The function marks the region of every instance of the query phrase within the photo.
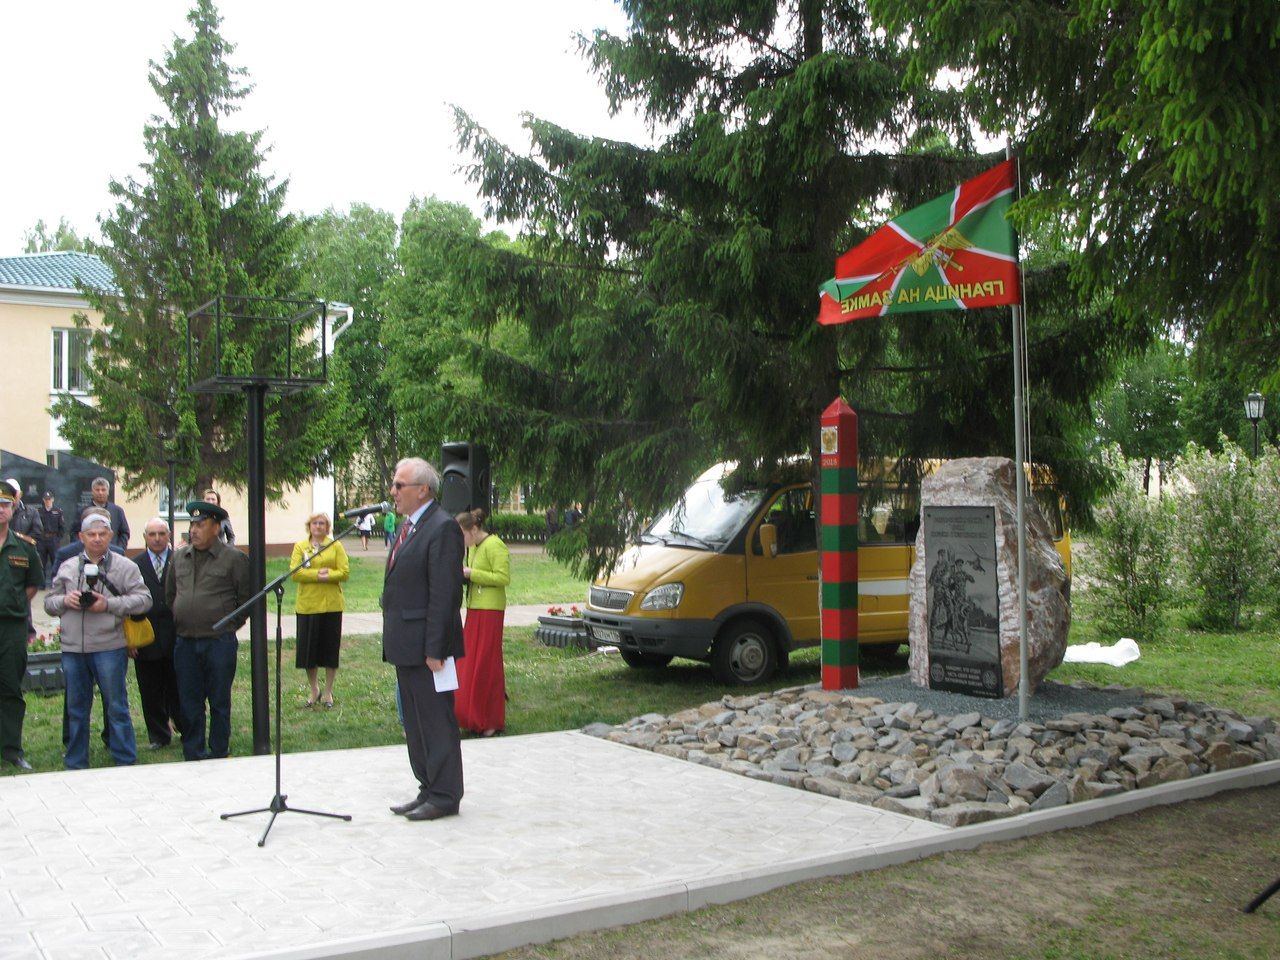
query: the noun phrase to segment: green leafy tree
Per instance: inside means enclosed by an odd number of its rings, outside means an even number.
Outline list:
[[[860,1],[738,3],[627,0],[630,31],[623,37],[600,31],[580,43],[616,110],[632,104],[667,133],[651,148],[580,136],[543,120],[527,118],[533,155],[517,155],[459,112],[458,131],[491,216],[527,225],[516,250],[465,242],[451,263],[460,288],[461,320],[480,332],[508,318],[526,331],[527,354],[515,355],[477,337],[467,362],[486,387],[483,399],[451,410],[447,424],[502,450],[555,501],[584,503],[588,519],[582,532],[588,566],[598,569],[618,542],[710,461],[732,458],[757,475],[792,454],[816,449],[817,415],[839,394],[860,412],[863,453],[905,456],[908,469],[925,457],[1012,452],[1011,365],[1007,311],[972,311],[820,328],[815,324],[817,286],[831,275],[834,258],[896,212],[922,202],[995,162],[973,154],[957,98],[925,81],[902,84],[908,57],[897,39],[875,28]],[[1117,326],[1104,299],[1065,299],[1066,269],[1052,264],[1027,279],[1034,303],[1054,305],[1033,315],[1030,357],[1036,452],[1074,493],[1096,488],[1103,478],[1086,456],[1091,393],[1103,383],[1119,341],[1142,341],[1145,335]]]
[[[51,408],[63,421],[62,432],[77,453],[124,469],[129,488],[163,480],[166,470],[156,437],[161,431],[177,438],[179,484],[199,489],[214,480],[239,487],[246,481],[245,402],[239,395],[190,394],[185,388],[187,315],[217,296],[293,297],[299,281],[296,265],[297,223],[283,212],[286,183],[277,183],[262,170],[261,133],[230,132],[221,125],[248,93],[243,70],[227,62],[234,48],[219,34],[219,18],[211,0],[200,0],[188,16],[191,38],[176,38],[162,63],[151,62],[149,78],[164,111],[143,129],[147,157],[141,178],[110,183],[116,209],[100,223],[105,243],[95,249],[113,271],[119,291],[86,290],[89,301],[103,316],[103,326],[92,334],[90,368],[94,405],[63,396]],[[268,395],[265,428],[269,493],[279,496],[285,484],[304,482],[342,450],[344,420],[338,394],[328,388],[284,396]],[[231,366],[285,347],[263,324],[223,331],[223,361]],[[197,320],[192,335],[208,350],[213,340],[208,317]]]
[[[1186,355],[1183,345],[1160,339],[1149,350],[1126,363],[1114,384],[1100,398],[1097,405],[1100,436],[1104,442],[1116,444],[1125,457],[1142,463],[1142,489],[1150,494],[1152,465],[1157,464],[1163,474],[1185,447],[1186,437],[1180,419],[1183,397],[1188,381]]]
[[[1191,356],[1190,377],[1182,403],[1181,418],[1185,424],[1188,439],[1203,448],[1215,452],[1220,451],[1223,438],[1233,441],[1246,450],[1252,451],[1253,426],[1245,416],[1244,399],[1249,390],[1241,382],[1242,373],[1230,357],[1217,351],[1211,346],[1197,345]],[[1275,445],[1274,409],[1259,424],[1260,443]]]
[[[951,68],[965,78],[968,104],[984,126],[1022,142],[1039,187],[1033,210],[1042,221],[1063,225],[1083,251],[1076,277],[1089,288],[1106,288],[1132,317],[1147,315],[1184,325],[1198,343],[1231,355],[1246,379],[1280,380],[1280,170],[1272,160],[1280,150],[1280,124],[1276,123],[1280,84],[1273,66],[1280,30],[1280,5],[1270,0],[1240,0],[1231,4],[1173,3],[1160,0],[1038,0],[994,4],[984,0],[869,0],[872,9],[890,31],[911,36],[914,80]]]
[[[1213,453],[1191,445],[1178,470],[1186,479],[1191,490],[1180,498],[1178,509],[1180,549],[1186,558],[1190,591],[1199,623],[1210,628],[1239,628],[1246,613],[1264,600],[1265,591],[1274,581],[1270,564],[1275,558],[1272,548],[1273,505],[1263,500],[1264,485],[1259,482],[1259,468],[1240,447],[1224,440],[1221,452]]]
[[[465,425],[470,417],[460,412],[490,403],[489,386],[470,360],[475,351],[497,350],[522,362],[537,363],[536,354],[529,349],[525,330],[503,316],[491,324],[472,326],[464,321],[468,264],[475,258],[512,252],[514,244],[501,232],[482,234],[481,222],[463,205],[432,199],[414,200],[404,214],[397,255],[398,273],[385,285],[386,321],[382,330],[388,358],[384,376],[392,395],[402,449],[432,458],[444,439],[490,441],[488,434],[473,434]],[[527,480],[504,447],[490,446],[490,463],[493,480],[504,487]]]
[[[89,248],[87,241],[80,237],[77,232],[64,218],[60,218],[58,226],[51,231],[42,218],[25,234],[24,252],[28,254],[55,252],[86,252]]]
[[[353,460],[337,465],[340,498],[352,503],[382,496],[398,458],[397,417],[386,375],[387,351],[383,336],[385,286],[396,274],[397,225],[394,215],[363,204],[353,204],[348,214],[330,209],[306,222],[298,256],[308,295],[347,304],[353,308],[352,324],[335,343],[332,366],[332,378],[345,397],[348,435],[359,444]]]
[[[1170,560],[1173,543],[1173,510],[1171,501],[1148,496],[1137,488],[1136,469],[1124,470],[1126,477],[1103,501],[1096,513],[1096,532],[1093,542],[1091,575],[1096,582],[1102,617],[1111,628],[1142,639],[1154,639],[1159,636],[1169,607],[1174,598],[1172,566]],[[1150,467],[1139,460],[1144,475]]]

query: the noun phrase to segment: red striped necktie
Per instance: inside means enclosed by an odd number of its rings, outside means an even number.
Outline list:
[[[393,565],[397,552],[406,540],[412,528],[412,522],[406,519],[393,545],[388,562],[388,566]]]

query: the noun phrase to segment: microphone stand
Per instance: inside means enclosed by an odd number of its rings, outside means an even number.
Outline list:
[[[263,847],[276,818],[280,813],[291,812],[351,821],[352,815],[331,813],[288,807],[286,795],[282,794],[281,763],[282,740],[281,733],[282,693],[281,681],[282,649],[282,603],[284,592],[284,583],[293,573],[307,565],[356,528],[353,524],[318,550],[306,557],[301,564],[287,571],[269,583],[258,593],[213,626],[215,631],[224,629],[232,621],[270,593],[274,593],[276,600],[276,630],[275,637],[276,665],[275,688],[275,792],[268,806],[260,808],[219,815],[222,820],[248,815],[269,812],[271,816],[257,845]]]

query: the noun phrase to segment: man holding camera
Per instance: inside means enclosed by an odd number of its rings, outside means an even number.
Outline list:
[[[111,517],[91,512],[84,517],[79,535],[85,552],[62,563],[44,602],[46,612],[61,619],[62,666],[65,675],[68,736],[64,764],[67,769],[81,769],[89,767],[89,720],[95,684],[100,688],[110,734],[108,748],[116,765],[129,765],[136,761],[136,743],[125,686],[128,659],[122,623],[124,616],[146,613],[151,608],[152,598],[136,565],[109,550],[113,535]]]

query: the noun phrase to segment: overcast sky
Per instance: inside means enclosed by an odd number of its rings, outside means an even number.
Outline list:
[[[268,171],[289,179],[288,208],[306,214],[361,201],[400,214],[414,194],[461,201],[480,211],[474,188],[456,171],[461,163],[447,103],[459,105],[507,143],[525,149],[519,118],[524,110],[582,133],[647,142],[644,124],[632,114],[610,119],[601,87],[576,49],[574,34],[602,27],[621,32],[625,21],[611,0],[497,0],[472,5],[434,0],[219,0],[223,36],[237,47],[230,62],[246,68],[254,87],[232,122],[246,129],[265,129]],[[142,127],[160,105],[147,80],[148,60],[162,60],[175,34],[189,37],[188,0],[51,0],[0,5],[0,33],[5,37],[0,73],[6,143],[0,153],[0,256],[21,253],[25,232],[41,218],[52,228],[63,216],[82,234],[97,235],[96,217],[110,208],[107,182],[135,174],[143,154]]]

